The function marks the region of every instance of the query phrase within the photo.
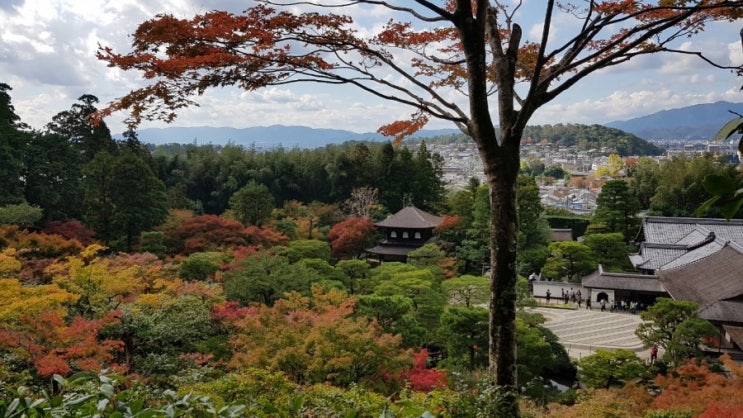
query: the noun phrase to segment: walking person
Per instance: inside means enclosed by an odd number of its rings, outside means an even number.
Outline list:
[[[651,364],[655,363],[657,361],[658,349],[657,345],[653,345],[651,348],[650,353],[650,360]]]
[[[550,304],[551,295],[551,291],[548,289],[546,292],[546,300],[547,304]]]
[[[607,300],[603,299],[600,301],[601,311],[602,312],[604,312],[606,309],[606,301]]]
[[[588,310],[592,310],[591,305],[591,299],[589,298],[587,299],[586,300],[586,304],[585,309]]]

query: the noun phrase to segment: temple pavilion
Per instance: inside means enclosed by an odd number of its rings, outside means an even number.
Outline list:
[[[365,250],[369,259],[375,259],[380,262],[391,261],[406,262],[408,253],[422,246],[431,240],[434,234],[434,229],[443,222],[443,218],[426,212],[414,206],[407,206],[380,222],[376,223],[377,228],[384,233],[385,238],[377,246]]]

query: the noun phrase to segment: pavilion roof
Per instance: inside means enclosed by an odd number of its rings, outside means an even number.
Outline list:
[[[375,224],[380,227],[393,228],[430,229],[434,228],[443,222],[443,218],[426,212],[413,206],[407,206],[402,209],[393,215],[380,222]]]

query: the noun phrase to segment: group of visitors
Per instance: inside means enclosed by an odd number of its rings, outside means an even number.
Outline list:
[[[599,304],[602,312],[608,309],[612,312],[628,312],[634,314],[645,307],[639,301],[634,301],[623,299],[617,301],[613,300],[610,302],[606,299],[599,299]],[[560,301],[566,304],[572,303],[577,304],[578,308],[582,307],[584,300],[580,289],[575,290],[571,287],[569,290],[561,289]],[[552,294],[550,289],[547,289],[545,299],[547,304],[550,304],[552,299]],[[586,298],[585,301],[585,309],[592,310],[592,306],[590,298]]]
[[[627,312],[635,314],[645,306],[636,301],[624,300],[618,301],[612,301],[610,310],[613,312],[617,311],[622,312]]]
[[[572,287],[567,291],[563,288],[561,290],[560,301],[566,304],[571,303],[577,303],[580,308],[583,302],[583,297],[580,289],[576,291]],[[546,303],[548,304],[551,303],[552,295],[551,291],[552,290],[548,289],[545,294]],[[590,310],[590,301],[586,301],[587,306]]]

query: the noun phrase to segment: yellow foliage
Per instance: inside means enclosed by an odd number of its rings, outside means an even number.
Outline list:
[[[84,259],[88,260],[94,258],[98,253],[107,249],[107,247],[96,243],[95,243],[88,246],[81,252],[80,256]]]
[[[0,323],[7,324],[19,320],[23,314],[34,315],[42,311],[54,310],[65,311],[64,304],[73,303],[80,297],[61,288],[55,284],[40,286],[24,286],[16,279],[4,279],[0,281]]]
[[[597,168],[596,173],[597,177],[608,176],[616,176],[618,172],[624,168],[624,162],[618,154],[610,154],[606,165],[602,165]]]
[[[138,297],[132,306],[138,306],[148,308],[166,307],[167,305],[172,304],[173,298],[167,294],[159,293],[152,294],[143,294]]]
[[[309,217],[303,217],[294,220],[296,227],[295,232],[297,237],[300,239],[310,238],[315,239],[321,239],[325,238],[325,234],[317,228],[317,222],[311,222]],[[310,231],[310,227],[312,224],[312,231]]]
[[[53,277],[53,283],[70,292],[84,297],[90,308],[102,313],[106,312],[123,302],[131,300],[142,292],[149,284],[141,275],[141,266],[135,264],[127,265],[114,264],[111,259],[101,258],[86,258],[105,248],[96,244],[87,247],[80,257],[69,257],[64,261],[52,264],[47,270]]]
[[[20,272],[22,267],[21,263],[16,257],[17,251],[13,248],[8,248],[0,253],[0,278],[9,278],[17,276]]]

